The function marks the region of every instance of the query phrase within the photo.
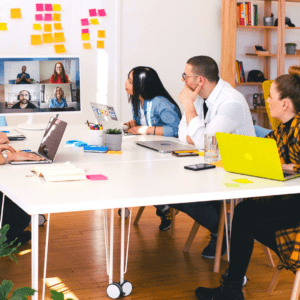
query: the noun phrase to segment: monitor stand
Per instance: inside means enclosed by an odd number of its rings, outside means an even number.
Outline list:
[[[34,123],[33,122],[33,114],[29,114],[27,122],[25,123],[18,124],[18,128],[28,130],[45,130],[47,126],[47,124],[41,123],[42,124]]]

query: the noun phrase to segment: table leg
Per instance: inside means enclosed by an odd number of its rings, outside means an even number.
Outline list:
[[[121,211],[121,249],[120,266],[120,285],[122,285],[124,281],[124,254],[125,246],[124,248],[125,238],[125,208],[122,208]]]
[[[113,283],[113,251],[114,233],[114,209],[111,209],[110,229],[110,258],[109,269],[110,267],[109,274],[109,284]]]
[[[33,295],[31,299],[34,300],[38,300],[38,265],[39,245],[39,216],[38,214],[34,214],[33,216],[32,214],[32,224],[31,228],[32,232],[32,239],[31,243],[32,253],[31,258],[32,256],[32,289],[36,290],[35,294]]]

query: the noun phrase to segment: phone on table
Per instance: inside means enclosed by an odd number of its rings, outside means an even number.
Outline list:
[[[214,168],[217,166],[209,164],[202,163],[200,164],[196,164],[192,165],[184,166],[184,168],[189,170],[198,171],[208,169]]]
[[[182,152],[172,151],[172,155],[176,156],[177,157],[184,157],[195,156],[199,156],[199,154],[195,152]]]

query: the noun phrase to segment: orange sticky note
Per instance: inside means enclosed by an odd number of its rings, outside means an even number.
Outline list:
[[[51,32],[52,30],[52,25],[50,24],[44,24],[44,31],[47,32]]]
[[[42,40],[41,35],[31,35],[31,45],[40,45],[42,44]]]
[[[97,48],[104,48],[104,41],[97,41]]]
[[[61,21],[61,14],[55,13],[53,13],[53,21]]]
[[[105,30],[98,30],[98,38],[105,38]]]
[[[93,18],[95,19],[90,19],[91,24],[96,25],[100,24],[99,23],[97,18]]]
[[[11,18],[16,19],[14,18],[18,19],[16,18],[21,18],[21,9],[19,8],[13,8],[15,9],[11,9]]]
[[[53,4],[53,11],[61,11],[61,5],[59,4]]]
[[[90,40],[89,33],[82,33],[82,40],[86,41]]]
[[[42,30],[42,28],[41,24],[33,24],[33,29],[36,30]]]
[[[85,49],[92,49],[91,44],[89,43],[83,43],[84,50]]]
[[[2,31],[6,31],[7,29],[7,23],[0,23],[0,30]]]
[[[53,43],[54,42],[52,33],[48,33],[50,34],[43,34],[43,42],[46,43]]]
[[[55,51],[57,53],[65,53],[66,51],[64,44],[57,44],[59,45],[54,45]]]
[[[64,33],[62,32],[58,32],[60,33],[54,33],[54,39],[55,43],[65,42],[65,40]]]
[[[61,23],[54,23],[54,29],[57,30],[62,30],[62,26]]]

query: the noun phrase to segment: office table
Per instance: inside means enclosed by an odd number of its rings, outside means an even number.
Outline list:
[[[30,173],[31,165],[3,165],[0,169],[1,178],[0,185],[0,190],[24,210],[32,216],[32,288],[38,290],[38,214],[107,209],[187,202],[206,201],[297,193],[300,193],[300,177],[286,182],[281,182],[235,174],[225,172],[222,168],[218,168],[197,172],[187,170],[182,167],[186,165],[205,162],[203,157],[186,157],[178,158],[168,154],[163,154],[135,145],[134,141],[141,140],[157,140],[167,138],[156,136],[124,136],[121,155],[84,153],[82,148],[66,145],[67,140],[78,139],[88,142],[90,132],[86,126],[68,125],[54,163],[62,163],[69,161],[78,167],[85,169],[87,174],[103,174],[109,178],[105,181],[80,181],[47,183],[41,176],[25,177]],[[23,131],[27,138],[24,142],[11,142],[11,145],[17,149],[25,149],[37,150],[44,132],[35,132]],[[227,187],[224,183],[232,183],[232,179],[247,178],[254,183],[248,184],[240,184],[240,187]],[[38,292],[31,299],[38,299]]]

